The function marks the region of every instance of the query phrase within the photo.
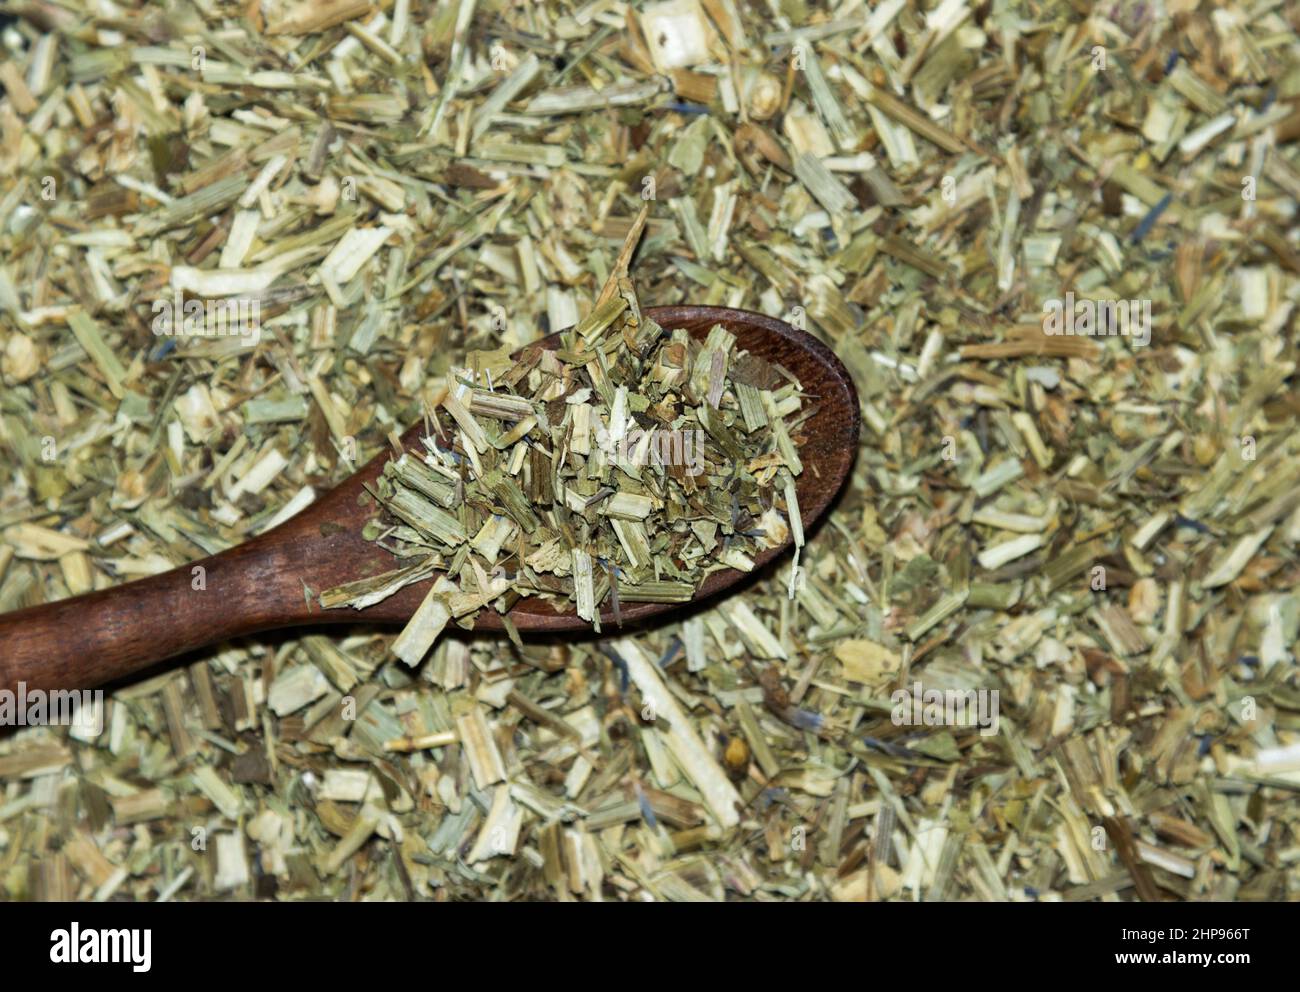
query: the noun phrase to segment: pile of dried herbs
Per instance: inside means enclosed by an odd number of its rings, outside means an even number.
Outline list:
[[[1295,328],[1300,285],[1300,14],[1275,0],[1082,5],[1053,0],[927,0],[575,2],[272,0],[241,4],[35,1],[0,30],[0,611],[126,582],[237,544],[307,505],[418,422],[473,352],[511,353],[599,311],[598,298],[642,206],[653,208],[634,263],[642,302],[745,306],[809,328],[840,355],[858,383],[864,426],[854,475],[837,507],[804,548],[793,600],[786,568],[685,619],[614,641],[525,642],[448,632],[416,669],[394,658],[392,631],[243,639],[113,693],[99,737],[37,726],[0,735],[0,894],[7,899],[54,899],[1131,900],[1295,899],[1300,892],[1300,702],[1295,647],[1300,626],[1300,443]],[[154,304],[175,298],[257,300],[258,336],[155,335]],[[914,688],[1000,694],[995,732],[893,702]],[[1127,334],[1054,333],[1095,328],[1121,302]]]
[[[773,390],[761,385],[779,376],[769,362],[735,348],[735,337],[718,324],[700,344],[684,329],[668,332],[642,313],[630,283],[580,322],[559,351],[532,346],[518,362],[453,370],[425,420],[422,454],[405,453],[386,464],[375,494],[387,517],[367,534],[414,564],[321,593],[322,607],[368,606],[437,570],[456,579],[440,578],[394,646],[395,654],[415,666],[452,617],[470,620],[489,604],[504,615],[524,595],[573,609],[600,632],[599,604],[607,603],[618,623],[621,603],[683,603],[692,599],[706,575],[722,569],[753,570],[752,552],[781,545],[803,531],[793,480],[803,469],[784,419],[801,410],[797,381]]]

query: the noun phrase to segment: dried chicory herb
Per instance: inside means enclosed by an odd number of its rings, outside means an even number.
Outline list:
[[[803,534],[792,478],[803,471],[784,423],[800,414],[801,398],[795,383],[765,388],[781,377],[762,358],[736,351],[734,336],[718,324],[701,344],[684,330],[667,331],[642,315],[631,281],[621,279],[621,292],[598,306],[552,349],[532,346],[506,370],[452,369],[425,419],[421,451],[404,453],[386,464],[373,492],[383,512],[366,532],[408,564],[400,574],[328,589],[320,594],[322,607],[364,607],[435,571],[443,574],[393,648],[400,658],[415,665],[451,617],[468,625],[480,608],[505,609],[521,596],[538,597],[576,613],[600,631],[600,603],[617,612],[619,602],[680,603],[691,600],[706,575],[723,568],[748,568],[755,553]]]

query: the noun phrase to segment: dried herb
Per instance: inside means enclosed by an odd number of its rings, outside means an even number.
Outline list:
[[[513,594],[542,598],[599,626],[598,603],[689,601],[706,575],[721,568],[744,566],[757,551],[782,544],[793,527],[803,537],[791,477],[803,471],[784,423],[798,417],[802,401],[794,384],[770,391],[732,378],[741,366],[752,381],[780,380],[764,360],[735,350],[732,334],[715,325],[702,345],[681,329],[670,333],[643,317],[631,283],[623,278],[621,294],[600,305],[552,350],[534,349],[496,377],[472,367],[450,370],[437,407],[427,413],[423,453],[405,453],[385,466],[374,494],[385,513],[367,529],[400,559],[419,561],[389,579],[363,581],[321,592],[321,605],[363,607],[436,569],[450,577],[430,592],[393,649],[409,664],[416,664],[452,615],[467,623],[482,607],[504,611]],[[763,413],[745,418],[738,386]]]

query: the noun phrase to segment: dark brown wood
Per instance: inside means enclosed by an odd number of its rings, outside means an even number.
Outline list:
[[[385,453],[286,523],[221,554],[157,575],[113,588],[0,616],[0,688],[14,689],[21,680],[30,689],[85,689],[127,677],[154,663],[219,641],[268,630],[316,623],[406,622],[423,597],[428,584],[419,583],[366,610],[340,609],[323,611],[308,593],[396,568],[396,559],[360,534],[375,509],[363,486],[377,477],[390,455]],[[856,451],[860,426],[856,391],[844,366],[821,341],[780,321],[747,311],[707,307],[680,306],[647,309],[646,314],[666,328],[684,328],[701,340],[716,323],[736,334],[738,347],[783,366],[800,380],[813,411],[800,431],[808,438],[799,451],[805,472],[795,481],[805,529],[824,513],[847,476]],[[591,626],[572,612],[561,613],[544,600],[523,598],[509,614],[521,634],[587,630]],[[697,594],[696,601],[716,595],[742,579],[745,573],[727,569],[710,575]],[[641,621],[681,608],[676,604],[626,604],[621,611],[625,624]],[[501,617],[483,610],[475,629],[502,630]],[[759,568],[789,547],[766,550],[754,557]],[[402,436],[407,448],[419,448],[419,425]],[[602,613],[602,624],[614,625],[611,612]]]

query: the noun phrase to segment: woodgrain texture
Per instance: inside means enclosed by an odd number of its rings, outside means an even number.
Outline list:
[[[89,688],[126,677],[152,664],[219,641],[263,631],[306,624],[406,621],[414,611],[428,587],[421,582],[366,610],[340,609],[323,611],[305,589],[315,591],[395,568],[396,559],[360,534],[375,508],[363,485],[376,479],[391,454],[385,452],[295,517],[275,529],[210,558],[117,587],[0,616],[0,688],[14,688],[20,680],[30,689]],[[811,413],[800,432],[808,438],[798,451],[805,468],[795,484],[806,529],[825,512],[847,476],[857,448],[860,425],[856,391],[845,368],[824,343],[780,321],[747,311],[707,307],[680,306],[646,309],[647,316],[668,328],[684,328],[700,340],[718,323],[737,336],[737,347],[785,367],[802,383]],[[509,614],[520,633],[583,631],[590,627],[573,612],[560,613],[543,600],[523,598]],[[621,609],[624,623],[639,622],[679,608],[676,604],[627,604]],[[745,576],[727,569],[713,574],[703,584],[695,600],[715,596]],[[475,629],[502,629],[500,617],[484,610]],[[785,545],[754,556],[759,568],[789,548]],[[418,448],[419,426],[402,435],[407,448]],[[602,624],[613,626],[612,613],[602,612]],[[202,589],[194,579],[203,568]]]

